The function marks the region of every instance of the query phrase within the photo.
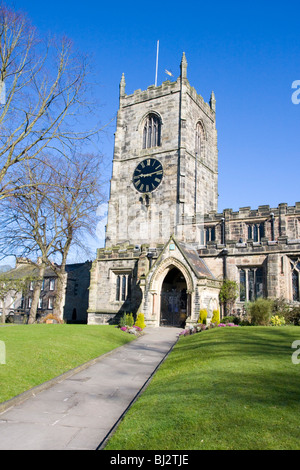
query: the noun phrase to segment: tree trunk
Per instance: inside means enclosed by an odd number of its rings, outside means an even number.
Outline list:
[[[38,306],[41,290],[43,280],[45,271],[45,263],[42,262],[39,266],[38,280],[34,282],[34,287],[32,301],[28,322],[28,324],[31,324],[36,322],[36,318]]]
[[[62,273],[58,273],[57,277],[56,292],[54,306],[54,312],[55,316],[61,320],[63,320],[64,309],[65,301],[65,297],[67,281],[67,274],[64,272],[60,272]]]
[[[5,323],[6,313],[5,301],[5,297],[1,299],[2,301],[2,313],[1,320],[3,324]]]

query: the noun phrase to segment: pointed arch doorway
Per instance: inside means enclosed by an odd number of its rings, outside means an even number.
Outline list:
[[[166,275],[163,281],[161,289],[161,303],[160,322],[160,326],[184,327],[187,318],[189,301],[187,291],[187,284],[183,273],[176,267],[172,267]]]

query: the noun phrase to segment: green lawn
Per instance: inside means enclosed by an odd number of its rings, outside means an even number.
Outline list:
[[[293,365],[291,358],[294,351],[291,347],[294,340],[300,339],[300,327],[256,327],[218,328],[181,338],[166,361],[162,365],[145,391],[129,411],[106,446],[106,450],[191,450],[195,449],[242,450],[300,449],[300,365]]]
[[[134,339],[132,335],[127,334],[112,326],[106,326],[54,324],[34,324],[32,325],[6,325],[0,328],[0,340],[5,342],[6,364],[0,364],[0,402],[5,401],[31,388],[55,377],[73,368],[101,355]]]

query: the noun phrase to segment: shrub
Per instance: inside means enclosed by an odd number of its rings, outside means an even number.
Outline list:
[[[122,327],[126,327],[127,315],[128,314],[124,313],[119,322],[119,325],[122,329]]]
[[[241,321],[240,318],[234,315],[230,315],[232,316],[226,316],[222,318],[222,323],[233,323],[237,325],[240,324]]]
[[[135,321],[135,326],[139,327],[139,328],[143,329],[147,326],[146,325],[144,321],[144,315],[143,313],[139,313],[137,316],[136,323]]]
[[[234,281],[227,279],[223,281],[223,282],[219,295],[220,302],[224,305],[226,313],[231,311],[232,307],[234,304],[239,294],[239,288],[238,284]]]
[[[255,301],[248,303],[247,308],[249,312],[252,325],[259,326],[265,326],[269,325],[272,313],[273,305],[273,301],[269,299],[260,298]]]
[[[297,326],[300,326],[300,307],[294,307],[290,309],[289,309],[287,313],[285,313],[284,317],[286,322]]]
[[[55,315],[51,313],[50,313],[43,317],[41,321],[43,323],[51,322],[52,321],[63,325],[64,321]]]
[[[288,304],[283,298],[278,298],[280,299],[275,299],[273,302],[273,314],[274,316],[277,315],[280,317],[284,317],[284,318],[288,317],[290,312],[290,308]]]
[[[199,320],[198,318],[198,323],[205,324],[206,324],[207,320],[207,310],[205,309],[200,309]]]
[[[283,316],[273,315],[271,318],[271,324],[274,326],[280,326],[285,325],[285,320]]]
[[[133,315],[131,312],[130,314],[126,314],[126,325],[130,327],[132,327],[134,324],[134,320]]]
[[[211,322],[216,324],[217,326],[220,322],[220,314],[219,310],[215,310],[214,309],[213,314]]]

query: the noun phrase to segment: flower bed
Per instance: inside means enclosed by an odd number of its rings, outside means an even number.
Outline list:
[[[195,326],[190,326],[185,329],[179,333],[179,336],[186,336],[201,332],[210,329],[218,327],[237,327],[239,326],[233,323],[221,323],[217,324],[211,323],[209,326],[205,324],[198,324]]]
[[[128,332],[126,333],[132,334],[136,336],[137,336],[141,335],[143,330],[139,327],[135,325],[131,326],[124,326],[120,327],[121,331]]]

